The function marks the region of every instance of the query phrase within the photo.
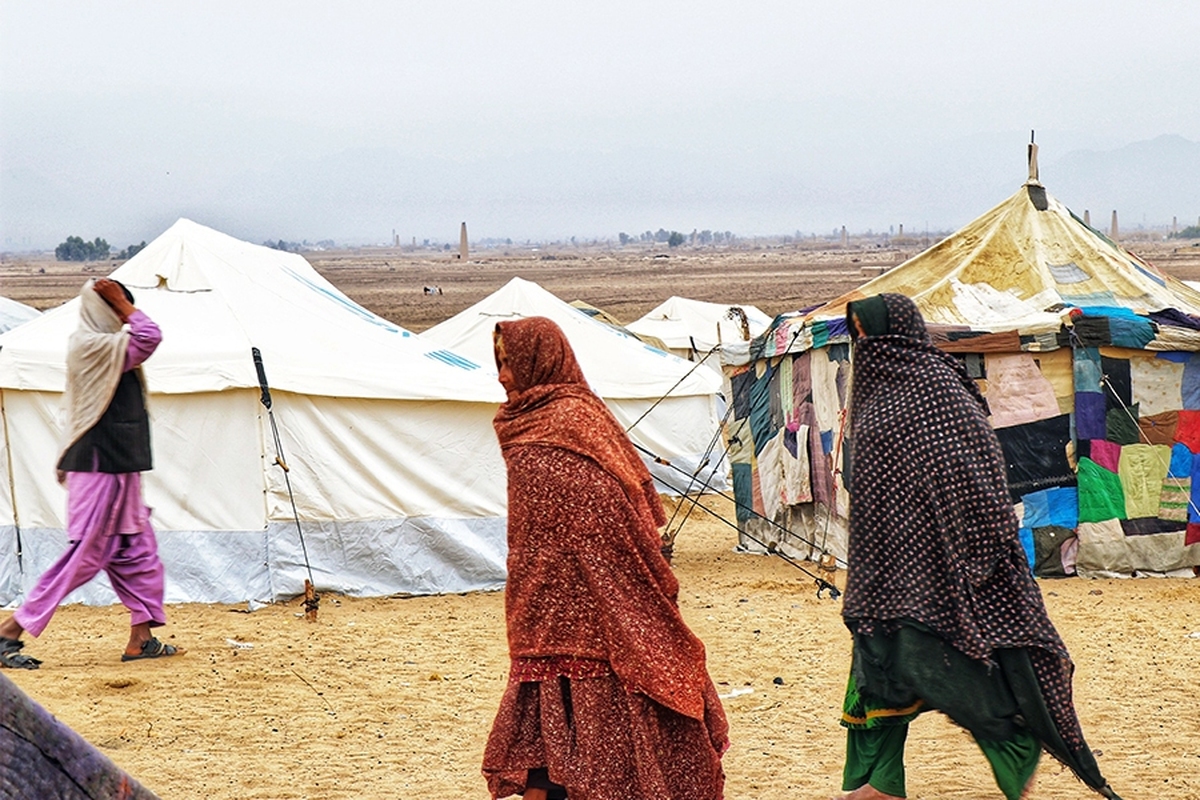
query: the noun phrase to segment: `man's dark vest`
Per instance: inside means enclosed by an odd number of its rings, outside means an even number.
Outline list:
[[[97,471],[116,474],[146,471],[152,469],[149,421],[145,407],[143,388],[136,368],[123,373],[108,407],[97,423],[70,446],[60,461],[57,468],[64,471],[85,472]]]

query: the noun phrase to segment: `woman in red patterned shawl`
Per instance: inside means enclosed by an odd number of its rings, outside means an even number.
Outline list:
[[[842,800],[879,800],[905,797],[904,744],[910,720],[936,708],[973,734],[1007,800],[1026,797],[1043,748],[1068,767],[1088,786],[1109,799],[1118,798],[1106,782],[1085,740],[1072,702],[1072,662],[1050,619],[1024,554],[1007,482],[1005,456],[990,424],[986,402],[961,363],[932,344],[916,304],[901,294],[885,294],[849,303],[847,318],[854,344],[850,421],[851,440],[848,572],[842,614],[853,636],[853,661],[841,722],[848,730]]]
[[[650,475],[611,413],[589,388],[563,332],[547,318],[498,323],[495,333],[496,360],[508,398],[494,420],[508,475],[508,578],[505,602],[511,673],[484,755],[483,770],[494,798],[523,794],[528,800],[627,800],[718,800],[724,795],[721,756],[727,746],[727,722],[706,669],[704,646],[685,624],[677,606],[678,583],[660,550],[659,527],[666,521]]]

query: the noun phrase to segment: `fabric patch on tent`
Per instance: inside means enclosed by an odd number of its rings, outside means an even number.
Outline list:
[[[823,454],[832,454],[834,442],[834,432],[831,430],[824,430],[820,432],[820,441]]]
[[[1192,463],[1191,486],[1190,500],[1188,510],[1188,523],[1200,523],[1200,455],[1194,454]]]
[[[1062,264],[1053,264],[1047,263],[1047,267],[1056,283],[1061,284],[1071,284],[1084,282],[1090,280],[1092,276],[1087,273],[1072,261]]]
[[[1181,406],[1184,366],[1168,360],[1156,358],[1132,358],[1130,363],[1133,402],[1138,404],[1143,415],[1152,416],[1160,413],[1179,409]]]
[[[781,457],[782,445],[782,437],[776,436],[761,449],[757,456],[757,472],[762,500],[762,513],[769,520],[776,520],[782,508],[782,498],[783,466]]]
[[[988,381],[988,392],[986,397],[991,411],[993,427],[1000,428],[1046,419],[1060,415],[1059,403],[1052,386],[1039,369],[1033,357],[1027,353],[1002,355],[988,355],[986,362]]]
[[[793,408],[799,410],[806,404],[810,404],[812,399],[811,394],[811,361],[812,351],[807,351],[793,358],[792,367],[792,382],[791,387]]]
[[[1188,520],[1189,505],[1191,492],[1191,477],[1181,478],[1168,476],[1163,484],[1157,516],[1161,519],[1185,524]]]
[[[1161,500],[1163,483],[1168,471],[1170,459],[1170,448],[1159,445],[1132,444],[1122,448],[1118,472],[1125,497],[1125,518],[1132,519],[1147,517],[1156,517]]]
[[[1138,425],[1138,406],[1134,404],[1125,408],[1110,408],[1106,414],[1106,437],[1109,441],[1124,445],[1130,445],[1137,444],[1140,440],[1140,431]]]
[[[1146,518],[1129,519],[1119,521],[1125,536],[1142,536],[1178,532],[1186,528],[1186,523],[1161,519],[1154,517],[1144,517]]]
[[[1076,348],[1073,352],[1074,386],[1077,393],[1102,391],[1102,376],[1101,357],[1098,349],[1092,348]]]
[[[785,505],[794,505],[812,502],[813,497],[810,473],[809,442],[809,426],[801,426],[794,439],[794,451],[784,451],[781,457],[783,467],[782,480],[782,500]]]
[[[1142,317],[1130,317],[1118,316],[1109,318],[1109,332],[1113,345],[1133,349],[1142,349],[1155,338],[1155,331],[1150,321]]]
[[[1200,411],[1184,410],[1179,412],[1179,420],[1176,432],[1176,441],[1186,446],[1193,453],[1200,452]]]
[[[1171,459],[1168,472],[1168,476],[1174,478],[1190,478],[1192,473],[1193,455],[1186,445],[1177,443],[1172,446]]]
[[[1159,311],[1151,312],[1148,317],[1153,321],[1162,325],[1186,328],[1192,330],[1200,331],[1200,320],[1176,309],[1172,308],[1167,308]]]
[[[1074,409],[1075,384],[1072,351],[1066,347],[1055,350],[1035,354],[1034,359],[1042,374],[1050,384],[1060,409],[1060,413],[1071,413]]]
[[[1074,535],[1065,541],[1062,546],[1061,557],[1064,571],[1067,575],[1071,576],[1075,575],[1077,571],[1076,567],[1079,544],[1079,540],[1078,535]]]
[[[727,427],[727,451],[731,464],[744,464],[749,465],[753,463],[754,449],[754,442],[753,435],[746,420],[740,420]]]
[[[1075,477],[1066,456],[1070,440],[1070,415],[1061,415],[1049,419],[1000,429],[996,431],[1005,455],[1009,485],[1014,502],[1018,502],[1021,496],[1030,492],[1054,486],[1069,486],[1075,484]]]
[[[786,355],[776,360],[769,377],[769,387],[767,391],[767,395],[769,402],[771,428],[776,431],[783,429],[786,424],[786,417],[784,413],[781,391],[782,372],[780,368],[783,363],[790,360]]]
[[[1178,425],[1179,411],[1165,411],[1149,416],[1140,416],[1138,422],[1142,441],[1149,444],[1172,446],[1176,441],[1175,436]]]
[[[1020,517],[1023,526],[1031,528],[1051,526],[1074,528],[1078,523],[1078,491],[1076,487],[1056,487],[1025,495],[1022,499],[1024,514]]]
[[[795,432],[796,416],[796,404],[794,396],[794,377],[793,373],[794,357],[786,354],[780,360],[778,368],[778,389],[779,401],[785,429],[790,432]]]
[[[736,516],[738,523],[745,523],[752,518],[753,499],[752,484],[752,466],[748,463],[732,463],[732,473]]]
[[[770,373],[766,373],[761,377],[756,378],[750,388],[750,401],[749,423],[754,439],[756,456],[762,449],[777,433],[779,428],[772,425],[770,394],[771,386]]]
[[[1187,527],[1184,542],[1185,546],[1200,544],[1200,524],[1193,523],[1189,523]]]
[[[1200,353],[1194,353],[1184,366],[1184,374],[1181,388],[1183,408],[1189,410],[1200,410]]]
[[[1035,556],[1033,568],[1034,574],[1040,577],[1066,577],[1068,573],[1063,563],[1062,555],[1063,547],[1069,539],[1074,539],[1076,535],[1073,530],[1056,526],[1034,528],[1033,533]]]
[[[1125,502],[1121,480],[1118,475],[1085,458],[1080,460],[1078,466],[1078,481],[1079,515],[1080,524],[1118,519],[1125,514]]]
[[[795,430],[786,427],[782,434],[783,446],[794,459],[797,455],[797,433],[799,427]],[[805,429],[805,435],[807,433]]]
[[[839,413],[842,406],[839,400],[837,385],[838,381],[838,372],[841,362],[829,360],[829,350],[814,350],[811,356],[812,399],[818,427],[823,431],[836,429],[838,425]],[[831,452],[828,447],[824,452]]]
[[[835,488],[833,484],[832,467],[832,460],[824,449],[825,434],[819,432],[815,429],[810,429],[810,472],[814,502],[833,507]]]
[[[1076,435],[1077,439],[1101,440],[1107,436],[1107,429],[1105,417],[1106,411],[1106,403],[1104,395],[1098,392],[1080,392],[1075,397],[1075,421]]]
[[[760,516],[765,516],[765,510],[761,490],[760,473],[756,462],[753,466],[751,485],[752,499],[752,503],[751,507],[754,513]]]
[[[1122,446],[1105,440],[1091,440],[1089,454],[1090,459],[1111,472],[1118,473],[1120,461]]]
[[[1099,571],[1113,573],[1128,574],[1132,572],[1132,564],[1128,544],[1118,521],[1113,519],[1102,522],[1081,523],[1077,531],[1079,542],[1076,567],[1080,575]]]
[[[1027,562],[1031,570],[1036,562],[1034,539],[1034,535],[1032,529],[1025,527],[1021,527],[1018,531],[1020,541],[1026,557]]]
[[[731,391],[734,417],[738,419],[745,419],[749,417],[751,405],[751,390],[756,379],[753,370],[747,369],[741,373],[730,376]]]
[[[1114,358],[1101,355],[1102,377],[1102,389],[1106,395],[1108,409],[1128,407],[1133,403],[1131,379],[1131,368],[1129,358]]]
[[[1109,327],[1109,319],[1105,317],[1082,316],[1074,320],[1073,329],[1078,342],[1085,347],[1096,347],[1107,346],[1112,343]]]

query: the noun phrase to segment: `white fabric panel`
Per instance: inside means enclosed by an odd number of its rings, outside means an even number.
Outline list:
[[[357,596],[450,593],[501,588],[506,576],[506,520],[502,518],[455,519],[426,517],[352,522],[303,523],[302,529],[317,589]],[[278,599],[302,594],[307,576],[300,539],[294,522],[272,522],[267,532],[273,594]]]
[[[654,463],[651,457],[639,451],[657,482],[659,493],[676,495],[688,486],[689,476],[697,472],[719,427],[718,404],[715,394],[695,396],[668,397],[646,414],[656,401],[632,399],[606,402],[617,421],[626,429],[632,442],[671,462],[676,469]],[[718,436],[709,458],[692,487],[697,487],[707,480],[713,490],[723,490],[729,486],[726,475],[729,468],[723,456],[724,441]]]
[[[243,389],[228,392],[185,395],[155,395],[149,401],[154,469],[143,476],[143,490],[147,504],[153,509],[154,524],[163,530],[244,531],[262,530],[265,519],[264,456],[260,446],[263,409],[257,391]]]
[[[273,394],[275,416],[301,520],[365,520],[401,517],[500,517],[506,515],[506,485],[504,467],[491,423],[497,407],[478,403],[398,402],[305,396],[281,392]],[[282,469],[272,466],[275,454],[267,422],[264,426],[268,495],[267,518],[273,522],[294,518]]]
[[[684,352],[693,347],[705,354],[718,345],[744,341],[740,323],[727,316],[729,309],[736,306],[746,313],[750,337],[755,337],[763,333],[772,323],[772,319],[756,307],[748,305],[712,303],[673,296],[626,328],[640,335],[657,337],[674,351]]]
[[[986,398],[992,415],[992,423],[995,428],[1002,428],[1051,418],[1060,414],[1060,406],[1052,385],[1039,368],[1033,356],[1027,353],[1013,354],[986,354],[987,386]]]
[[[479,364],[494,365],[492,336],[497,322],[540,316],[550,318],[563,330],[592,389],[605,400],[662,397],[669,392],[674,396],[714,394],[720,390],[721,379],[715,372],[702,369],[692,370],[694,364],[644,344],[583,313],[536,284],[514,277],[508,284],[469,308],[422,333],[422,339],[461,354]]]
[[[1144,417],[1179,409],[1181,402],[1184,364],[1164,359],[1140,357],[1129,358],[1131,374],[1132,394],[1133,402],[1139,404],[1138,416]]]
[[[11,460],[15,492],[13,502],[23,528],[62,528],[65,511],[65,490],[57,483],[55,466],[59,448],[60,427],[59,423],[60,393],[24,392],[3,390],[8,439],[8,456]],[[0,524],[8,524],[14,521],[11,513],[0,520]]]

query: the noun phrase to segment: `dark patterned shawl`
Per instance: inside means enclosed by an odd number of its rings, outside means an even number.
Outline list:
[[[1018,526],[1008,488],[1003,451],[988,420],[987,404],[959,361],[933,346],[918,308],[906,296],[887,294],[848,305],[849,321],[856,334],[850,413],[851,470],[848,575],[843,607],[844,621],[853,633],[866,636],[889,633],[908,620],[916,621],[970,658],[992,664],[997,650],[1027,648],[1046,707],[1068,752],[1045,742],[1049,750],[1078,772],[1094,762],[1082,736],[1071,698],[1072,662],[1048,615],[1019,540]],[[1095,788],[1105,785],[1097,773],[1079,776]],[[859,317],[866,335],[857,335],[854,317]]]

